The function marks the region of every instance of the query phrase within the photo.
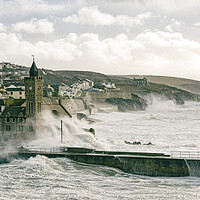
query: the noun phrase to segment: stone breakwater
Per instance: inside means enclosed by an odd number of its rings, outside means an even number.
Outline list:
[[[18,156],[25,158],[33,157],[38,155],[42,155],[51,158],[62,157],[66,157],[72,160],[83,163],[90,164],[106,166],[110,167],[117,168],[127,173],[135,174],[140,175],[154,176],[171,177],[200,176],[199,168],[200,170],[200,160],[196,159],[172,158],[168,155],[155,153],[129,152],[122,152],[96,151],[91,149],[77,148],[67,148],[66,146],[65,151],[61,152],[52,152],[32,151],[22,151],[18,153]]]

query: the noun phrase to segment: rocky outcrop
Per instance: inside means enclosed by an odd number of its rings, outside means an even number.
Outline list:
[[[134,94],[132,94],[132,99],[113,98],[110,98],[105,101],[107,102],[116,106],[117,106],[119,111],[124,111],[122,112],[129,111],[134,111],[141,110],[145,110],[147,106],[147,102],[145,100]]]

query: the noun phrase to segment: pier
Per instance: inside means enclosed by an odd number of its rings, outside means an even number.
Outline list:
[[[200,162],[199,153],[195,154],[196,157],[191,158],[181,157],[185,154],[176,152],[177,157],[174,157],[175,154],[169,155],[162,153],[133,152],[128,152],[106,151],[97,151],[93,149],[70,147],[44,148],[31,148],[27,149],[22,147],[17,149],[16,155],[19,157],[24,158],[34,157],[38,155],[42,155],[50,158],[65,157],[78,162],[89,164],[106,166],[116,168],[128,173],[140,175],[154,176],[171,177],[197,176],[200,176]],[[13,151],[13,155],[15,154]]]

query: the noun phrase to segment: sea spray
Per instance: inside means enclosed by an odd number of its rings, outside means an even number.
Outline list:
[[[10,146],[8,142],[8,145],[1,148],[0,149],[0,164],[4,163],[8,163],[10,162],[17,157],[17,148],[13,146]]]
[[[153,94],[149,95],[145,97],[148,103],[147,112],[159,112],[170,111],[177,110],[178,106],[171,100],[170,100],[163,96],[157,95],[151,95]]]
[[[122,199],[136,199],[147,200],[168,199],[185,200],[189,199],[196,200],[200,200],[200,177],[183,177],[179,178],[175,177],[168,178],[141,176],[127,174],[113,169],[109,170],[107,167],[81,164],[70,160],[66,158],[53,158],[49,159],[42,156],[38,156],[29,160],[13,160],[12,163],[0,165],[0,181],[1,185],[0,190],[0,199],[10,200],[25,199],[46,199],[50,200],[61,199],[92,199],[101,200],[103,196],[105,200]],[[124,113],[117,112],[109,114],[102,113],[92,116],[102,121],[91,125],[96,131],[96,138],[108,148],[111,150],[134,151],[154,151],[158,152],[179,150],[188,151],[188,145],[195,144],[189,151],[199,151],[200,147],[200,136],[199,132],[200,128],[200,104],[194,103],[186,103],[185,105],[179,106],[173,110],[168,109],[166,111],[154,113],[147,111]],[[151,141],[156,146],[136,145],[128,145],[124,143],[125,140],[133,142],[134,140],[144,143]],[[59,131],[52,133],[52,145],[56,138],[60,143],[60,137],[59,133],[60,123],[59,119],[55,129]],[[77,127],[91,128],[83,122],[74,122]],[[188,161],[192,172],[194,164],[196,170],[196,164],[192,162]],[[157,119],[149,119],[151,114],[155,115]],[[45,142],[44,138],[40,142]],[[48,162],[51,160],[56,163]]]
[[[64,171],[61,165],[56,162],[55,163],[55,159],[50,159],[44,156],[38,155],[35,157],[31,157],[27,160],[24,160],[18,167],[27,171],[27,172],[30,171],[43,172],[47,171],[49,172]]]
[[[45,147],[62,146],[60,145],[69,146],[83,147],[90,148],[101,149],[103,148],[102,144],[100,144],[93,134],[89,132],[86,132],[83,128],[90,126],[86,123],[87,122],[76,120],[78,119],[70,119],[72,118],[54,116],[50,111],[44,111],[42,114],[42,124],[44,124],[44,126],[43,130],[38,133],[37,134],[36,139],[27,143],[28,147],[36,146],[41,147]],[[61,143],[61,130],[60,124],[61,126],[61,121],[62,119],[63,128],[62,126],[63,134],[63,143]]]

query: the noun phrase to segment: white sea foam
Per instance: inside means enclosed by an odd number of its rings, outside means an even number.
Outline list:
[[[78,199],[101,200],[103,198],[107,200],[120,199],[128,199],[155,200],[159,199],[166,200],[170,199],[179,200],[200,200],[200,177],[185,177],[181,178],[173,177],[169,178],[155,177],[139,176],[123,173],[122,171],[100,166],[89,165],[78,163],[71,161],[66,158],[60,158],[50,159],[43,156],[37,156],[26,160],[15,160],[8,164],[0,165],[0,174],[1,180],[0,195],[0,199],[18,200],[21,199],[46,199],[50,200],[59,199]],[[106,149],[110,150],[133,151],[142,151],[169,152],[173,150],[199,151],[200,147],[200,136],[199,132],[200,128],[200,103],[188,103],[181,106],[166,107],[162,110],[158,109],[151,109],[144,111],[125,113],[116,112],[108,114],[104,113],[96,114],[91,117],[101,120],[92,125],[96,132],[96,136],[98,143],[103,144]],[[82,131],[82,127],[86,128],[90,127],[85,122],[67,121],[63,120],[64,140],[70,140],[71,144],[80,144],[89,143],[94,146],[93,142],[94,138],[90,139],[91,135]],[[60,119],[56,119],[49,124],[55,132],[45,132],[41,134],[41,138],[35,141],[38,145],[45,144],[46,138],[49,135],[52,141],[50,145],[54,145],[56,141],[60,142],[60,138],[59,129]],[[141,141],[142,144],[152,142],[155,146],[137,145],[130,145],[125,143],[124,141]],[[187,163],[191,166],[191,163]]]
[[[34,140],[27,143],[28,146],[31,147],[37,146],[38,147],[42,147],[65,146],[71,146],[82,147],[93,148],[102,149],[103,145],[98,142],[98,141],[93,134],[89,132],[84,130],[83,128],[89,129],[89,125],[85,122],[83,121],[79,121],[75,119],[64,118],[60,118],[56,117],[52,114],[47,111],[43,113],[43,123],[47,128],[37,134],[37,138]],[[62,121],[63,138],[63,142],[61,145],[61,119]]]
[[[102,143],[106,144],[106,148],[111,149],[119,150],[142,151],[153,151],[168,152],[176,150],[189,151],[199,151],[200,147],[200,133],[199,135],[200,125],[199,121],[200,103],[186,103],[185,105],[181,106],[174,105],[174,103],[170,101],[164,102],[157,103],[159,102],[154,102],[147,111],[124,113],[101,114],[97,114],[93,116],[97,119],[101,120],[103,122],[98,122],[93,126],[96,130],[98,139]],[[154,146],[137,145],[133,145],[125,144],[125,140],[130,142],[139,141],[143,144],[150,142],[154,144]]]

